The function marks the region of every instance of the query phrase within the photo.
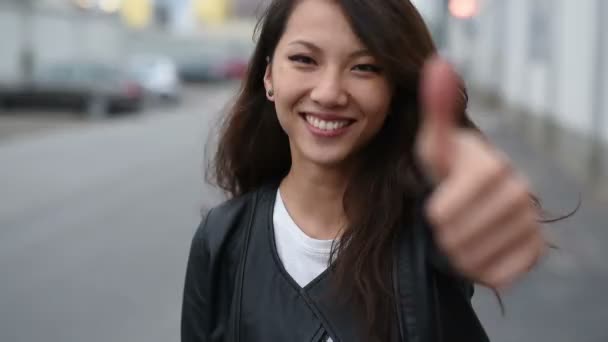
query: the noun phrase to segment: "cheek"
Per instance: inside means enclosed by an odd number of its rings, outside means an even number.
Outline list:
[[[300,119],[294,112],[294,108],[301,100],[306,93],[297,80],[295,82],[293,75],[289,75],[289,71],[284,72],[280,69],[277,69],[279,77],[275,78],[273,85],[275,89],[274,101],[275,109],[280,124],[285,132],[290,136],[290,131],[296,119]]]
[[[380,125],[384,122],[390,107],[391,95],[390,88],[382,84],[375,84],[374,86],[361,88],[357,90],[357,101],[361,109],[367,117],[367,120],[375,126]]]
[[[304,92],[303,84],[307,82],[297,73],[290,67],[284,63],[278,63],[274,71],[273,83],[275,92],[275,100],[280,106],[290,105],[297,102]]]
[[[295,121],[298,117],[294,114],[292,109],[293,105],[292,101],[293,97],[288,94],[283,93],[279,96],[275,95],[275,99],[274,104],[277,117],[279,123],[287,135],[291,135],[292,128],[295,123]]]
[[[275,82],[275,94],[274,99],[275,105],[277,112],[281,115],[290,115],[293,109],[303,98],[306,94],[306,91],[304,87],[298,86],[301,84],[296,81],[289,81],[282,77],[278,82]]]

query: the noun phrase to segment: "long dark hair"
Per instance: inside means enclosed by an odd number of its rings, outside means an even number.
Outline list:
[[[409,0],[338,0],[355,33],[378,60],[395,89],[389,114],[381,130],[361,152],[361,166],[355,171],[344,195],[343,203],[349,225],[333,252],[336,256],[334,275],[341,292],[350,299],[368,324],[369,340],[389,340],[393,304],[390,274],[393,240],[398,229],[407,229],[407,222],[412,222],[416,203],[428,189],[416,163],[414,155],[414,145],[420,119],[418,90],[421,71],[426,60],[436,53],[436,47],[421,16]],[[211,180],[231,196],[239,196],[271,182],[278,182],[287,175],[291,165],[288,137],[279,124],[273,103],[267,100],[263,80],[268,57],[272,57],[297,0],[273,0],[255,28],[258,39],[246,76],[235,102],[224,118],[214,160],[211,166]],[[477,129],[466,114],[467,96],[463,86],[460,122],[462,126]]]

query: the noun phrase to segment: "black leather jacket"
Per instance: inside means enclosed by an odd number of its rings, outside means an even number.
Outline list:
[[[292,341],[297,342],[324,341],[329,336],[336,342],[354,342],[363,340],[357,333],[355,321],[349,310],[326,295],[328,287],[327,270],[303,289],[286,273],[277,254],[272,227],[272,214],[277,186],[268,186],[251,193],[232,199],[209,211],[193,238],[188,262],[183,299],[181,334],[181,342],[253,342]],[[444,260],[434,251],[428,228],[421,222],[410,229],[405,229],[395,244],[393,275],[396,303],[394,323],[399,335],[394,341],[422,342],[451,341],[481,342],[489,340],[471,307],[472,285],[451,273]]]

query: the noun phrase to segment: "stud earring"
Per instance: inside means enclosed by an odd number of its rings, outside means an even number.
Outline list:
[[[270,88],[267,92],[268,96],[271,97],[274,95],[274,91],[271,89]]]

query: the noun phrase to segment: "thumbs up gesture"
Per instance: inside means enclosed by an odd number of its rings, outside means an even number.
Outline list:
[[[496,289],[505,287],[524,274],[536,263],[545,248],[545,243],[538,221],[538,211],[531,200],[527,181],[513,169],[508,159],[474,131],[458,126],[459,107],[462,100],[457,76],[449,64],[436,57],[428,61],[424,68],[421,83],[422,123],[417,137],[416,148],[417,156],[426,174],[437,186],[427,202],[426,215],[431,224],[437,245],[447,256],[455,268],[464,276],[478,283]]]

